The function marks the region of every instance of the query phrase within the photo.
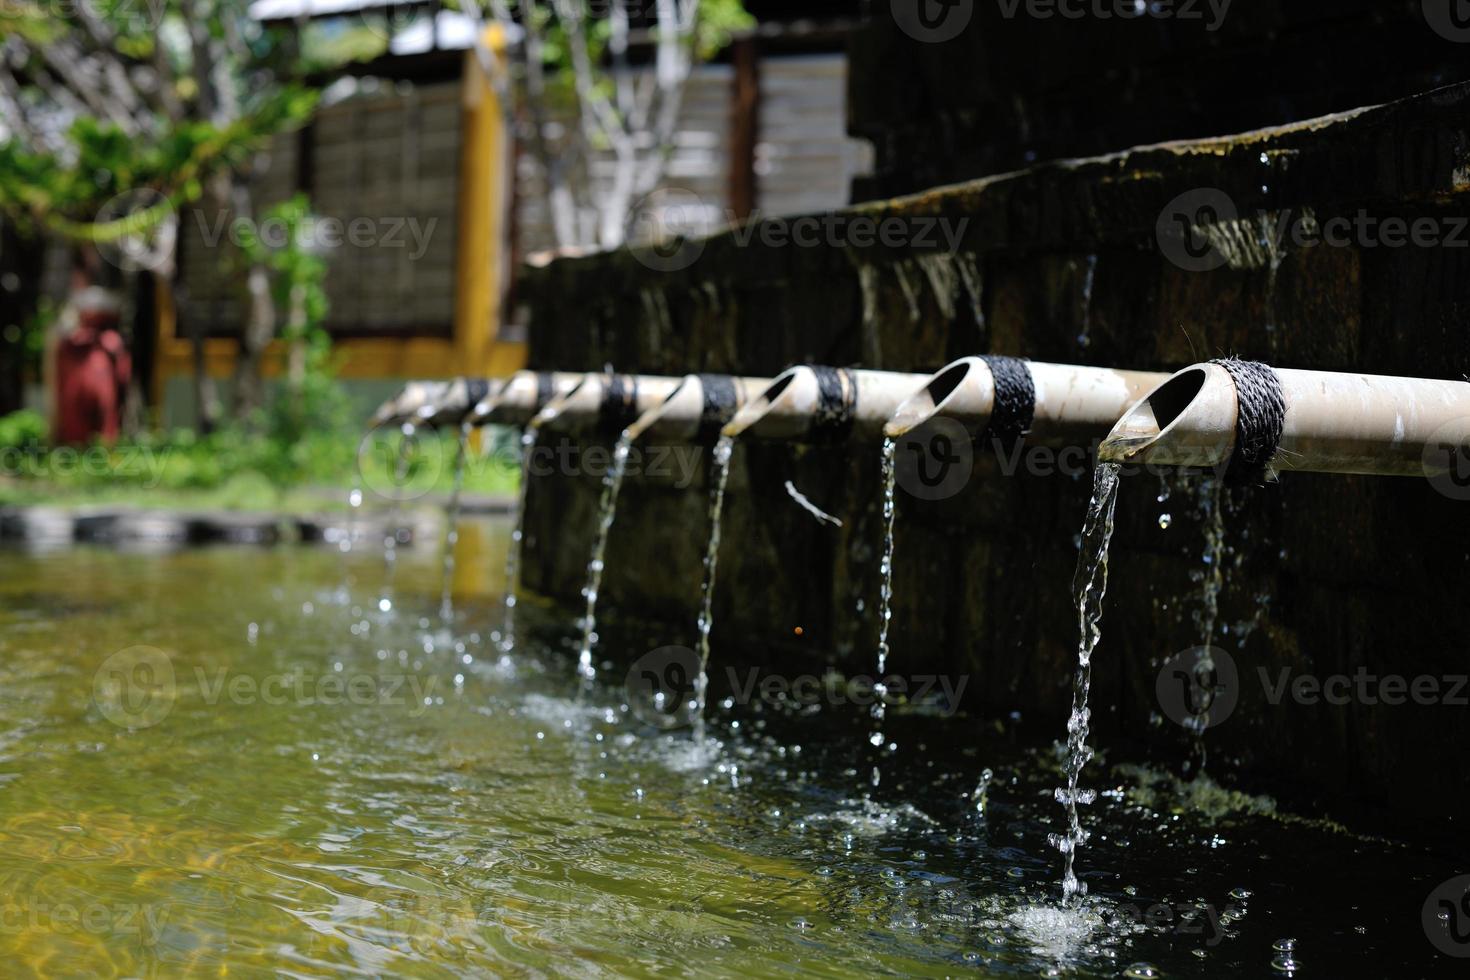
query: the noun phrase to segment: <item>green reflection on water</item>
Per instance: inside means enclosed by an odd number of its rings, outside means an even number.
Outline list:
[[[381,553],[302,548],[195,550],[154,556],[81,549],[45,555],[0,554],[0,959],[6,973],[136,975],[299,973],[579,975],[949,975],[966,970],[1027,976],[1062,965],[1071,975],[1114,976],[1131,960],[1151,960],[1177,975],[1267,967],[1272,938],[1298,935],[1304,961],[1421,970],[1430,949],[1416,929],[1417,904],[1441,866],[1420,855],[1275,824],[1259,813],[1179,819],[1176,802],[1129,803],[1121,794],[1100,799],[1089,863],[1095,900],[1085,920],[1058,920],[1055,857],[1046,847],[1058,774],[1047,747],[979,747],[975,724],[903,717],[886,801],[862,801],[866,714],[850,707],[784,721],[744,705],[718,718],[723,745],[701,755],[684,732],[656,733],[629,717],[614,686],[577,701],[570,652],[527,646],[512,663],[491,652],[487,634],[498,622],[506,527],[471,523],[461,534],[453,630],[438,621],[438,550],[419,547],[401,555],[391,618],[375,609],[384,574]],[[1110,910],[1203,902],[1240,913],[1217,944],[1177,928],[1099,928]],[[987,823],[979,824],[968,795],[981,768],[996,768]],[[1353,890],[1321,871],[1353,867]]]

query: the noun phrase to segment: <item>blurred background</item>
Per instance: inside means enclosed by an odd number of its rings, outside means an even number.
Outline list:
[[[7,3],[0,24],[0,445],[9,448],[0,493],[14,499],[130,492],[155,476],[125,463],[117,446],[146,445],[159,455],[164,488],[206,491],[234,482],[236,492],[205,495],[220,504],[279,503],[278,487],[352,481],[357,441],[370,410],[410,378],[505,375],[525,363],[527,311],[515,302],[518,266],[664,235],[708,231],[753,215],[821,211],[846,204],[854,177],[872,169],[867,142],[847,136],[847,43],[861,12],[857,3],[718,0],[600,0],[470,5],[372,0],[85,0],[61,3]],[[111,446],[106,465],[61,465],[46,452],[58,446]],[[509,469],[475,472],[493,487],[516,478]]]
[[[1456,4],[1425,1],[1311,3],[907,0],[156,0],[11,0],[0,11],[0,441],[0,493],[9,498],[133,486],[135,475],[110,455],[99,478],[46,456],[52,446],[144,446],[167,450],[161,482],[176,489],[209,489],[249,476],[225,502],[249,503],[264,487],[349,482],[362,421],[406,379],[507,374],[523,365],[537,313],[521,284],[548,260],[672,236],[704,234],[760,217],[818,213],[1062,159],[1294,122],[1424,92],[1470,76]],[[477,478],[513,483],[510,471]]]

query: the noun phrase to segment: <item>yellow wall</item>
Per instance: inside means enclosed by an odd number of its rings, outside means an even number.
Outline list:
[[[502,312],[500,307],[508,273],[506,228],[511,154],[501,106],[473,51],[465,53],[461,100],[462,154],[459,182],[459,217],[455,280],[456,296],[452,338],[349,338],[333,343],[341,377],[349,379],[431,378],[469,375],[504,376],[524,366],[526,345],[498,340]],[[192,374],[192,345],[177,329],[176,309],[167,283],[160,283],[158,298],[157,347],[152,396],[154,405],[160,405],[169,379]],[[206,367],[212,376],[226,377],[233,374],[238,343],[224,338],[205,341]],[[277,340],[267,350],[262,371],[270,378],[284,370],[285,345]],[[493,48],[503,49],[497,27],[486,33]]]

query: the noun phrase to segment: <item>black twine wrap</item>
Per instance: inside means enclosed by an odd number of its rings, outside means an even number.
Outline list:
[[[1019,444],[1029,432],[1033,423],[1036,397],[1034,380],[1025,359],[983,354],[981,358],[987,365],[994,380],[994,403],[989,422],[981,438],[997,441],[1003,449],[1010,450]]]
[[[809,367],[816,377],[818,388],[818,401],[810,432],[812,443],[836,443],[846,440],[854,423],[857,395],[856,381],[850,370],[815,365]]]
[[[607,432],[620,432],[637,419],[638,384],[637,377],[612,373],[608,377],[599,414],[599,426]]]
[[[701,374],[696,376],[701,386],[703,399],[698,435],[699,442],[710,442],[717,438],[721,428],[732,419],[737,409],[738,396],[734,379],[730,375],[710,374]]]
[[[534,409],[537,413],[550,402],[554,393],[554,379],[551,372],[544,371],[536,373],[536,399]]]
[[[1274,370],[1267,364],[1231,357],[1210,361],[1222,367],[1230,374],[1237,393],[1237,413],[1234,450],[1224,475],[1233,482],[1262,483],[1271,462],[1279,448],[1286,411],[1285,399],[1280,381]]]

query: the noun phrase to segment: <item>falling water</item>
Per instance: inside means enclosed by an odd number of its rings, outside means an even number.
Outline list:
[[[521,468],[518,501],[515,524],[507,552],[503,607],[503,619],[499,642],[502,653],[512,652],[515,642],[515,628],[516,584],[524,534],[524,526],[531,465],[539,432],[534,426],[528,426],[521,435]]]
[[[1203,559],[1205,565],[1202,609],[1199,617],[1201,653],[1194,666],[1195,687],[1206,695],[1190,701],[1198,708],[1187,721],[1186,728],[1193,732],[1197,759],[1197,773],[1203,773],[1207,758],[1203,735],[1209,723],[1209,715],[1212,704],[1209,692],[1213,692],[1215,664],[1212,655],[1212,645],[1218,620],[1219,595],[1223,585],[1224,542],[1223,481],[1215,478],[1202,492],[1205,515],[1204,520],[1206,543]]]
[[[578,674],[586,682],[592,682],[597,677],[592,655],[598,640],[596,629],[596,607],[604,566],[605,552],[610,530],[615,520],[617,503],[633,438],[626,429],[620,436],[615,446],[610,467],[604,476],[599,519],[595,544],[587,569],[587,581],[582,593],[586,601],[586,609],[582,624],[583,632],[578,663]]]
[[[1107,583],[1108,549],[1113,531],[1119,472],[1118,464],[1100,463],[1096,467],[1094,488],[1082,534],[1081,550],[1073,585],[1079,620],[1080,633],[1077,670],[1074,679],[1072,712],[1068,722],[1067,760],[1063,764],[1068,786],[1055,790],[1055,797],[1066,809],[1068,827],[1065,834],[1051,834],[1048,841],[1064,855],[1063,894],[1066,902],[1083,890],[1074,872],[1075,853],[1089,836],[1081,827],[1077,807],[1095,801],[1096,792],[1079,789],[1079,775],[1093,754],[1087,744],[1090,722],[1089,696],[1092,656],[1100,639],[1100,624]]]
[[[416,446],[416,425],[406,421],[401,428],[401,438],[394,469],[393,488],[383,541],[384,545],[385,579],[384,588],[378,604],[379,610],[384,613],[392,611],[397,552],[398,527],[402,492],[408,480],[412,456]]]
[[[352,550],[355,537],[358,513],[363,503],[363,493],[360,486],[352,488],[347,497],[348,511],[343,537],[339,545],[339,549],[344,555]]]
[[[695,715],[694,720],[696,741],[704,740],[704,711],[706,703],[710,649],[710,637],[713,619],[713,600],[721,535],[721,519],[735,437],[722,435],[714,447],[709,525],[710,530],[705,557],[701,593],[701,606],[697,624],[698,636],[697,650],[700,662],[699,670],[695,680]]]
[[[885,438],[882,451],[882,464],[884,544],[880,567],[879,616],[879,631],[874,689],[874,700],[871,711],[875,726],[870,738],[871,745],[880,751],[885,741],[883,726],[886,716],[886,687],[884,680],[889,652],[888,640],[892,613],[891,607],[896,491],[896,460],[897,442],[892,438]],[[881,778],[880,766],[876,761],[871,770],[871,785],[877,788]]]
[[[458,528],[467,455],[471,427],[467,423],[462,425],[459,436],[453,474],[453,486],[446,510],[446,526],[442,564],[442,580],[440,614],[442,620],[449,622],[453,617],[452,591],[455,568],[455,556],[458,540]]]

